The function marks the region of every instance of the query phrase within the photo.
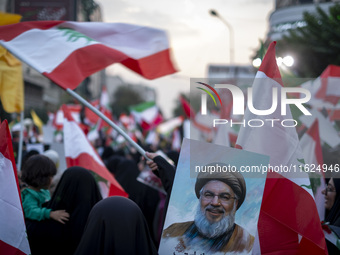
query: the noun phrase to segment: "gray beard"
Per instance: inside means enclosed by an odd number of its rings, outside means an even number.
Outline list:
[[[205,214],[204,213],[206,209],[201,210],[200,205],[200,203],[197,207],[195,218],[194,222],[199,232],[203,235],[209,238],[216,238],[226,233],[231,230],[234,224],[235,220],[235,217],[236,207],[234,204],[234,209],[231,211],[229,215],[225,216],[219,221],[214,223],[210,223],[206,218]]]

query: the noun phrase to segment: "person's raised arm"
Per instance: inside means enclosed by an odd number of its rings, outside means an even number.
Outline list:
[[[164,188],[166,192],[170,195],[175,175],[175,168],[169,163],[161,156],[156,153],[146,152],[146,156],[151,160],[147,160],[147,164],[150,168],[161,180]]]

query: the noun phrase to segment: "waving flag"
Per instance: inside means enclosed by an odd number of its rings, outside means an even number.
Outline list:
[[[310,186],[308,174],[302,171],[298,173],[287,172],[268,172],[264,192],[258,224],[258,230],[257,239],[254,244],[253,254],[327,254],[325,239],[321,226],[316,206]],[[298,169],[303,159],[297,134],[295,128],[279,125],[283,118],[280,111],[280,106],[272,114],[264,116],[256,116],[247,109],[244,117],[246,120],[253,119],[260,119],[264,121],[265,125],[253,128],[249,126],[241,127],[237,142],[237,147],[250,151],[268,155],[270,156],[270,166],[286,166],[295,165]],[[270,45],[257,74],[252,87],[253,91],[254,107],[257,109],[270,109],[272,102],[272,89],[277,88],[279,92],[283,85],[278,67],[276,63],[275,52],[275,41]],[[292,119],[292,115],[288,106],[286,112],[285,119]],[[273,128],[271,122],[267,123],[263,119],[277,119]],[[278,106],[281,103],[279,97]]]
[[[154,128],[163,121],[163,118],[159,110],[154,101],[150,101],[133,106],[130,107],[130,111],[133,116],[134,116],[135,120],[143,129],[147,131],[152,129]]]
[[[322,73],[320,76],[321,80],[321,86],[314,96],[317,98],[319,98],[329,102],[335,105],[336,105],[340,98],[340,66],[333,65],[329,65]]]
[[[31,109],[31,114],[33,121],[33,122],[39,129],[39,133],[42,134],[43,132],[43,127],[44,123],[42,121],[33,109]]]
[[[7,119],[0,124],[0,254],[13,255],[17,255],[30,254],[30,250],[26,232],[26,228],[24,218],[21,202],[20,193],[18,182],[16,166],[13,151],[11,137],[7,121]]]
[[[148,79],[153,79],[173,73],[176,71],[171,61],[169,45],[166,33],[164,31],[152,28],[134,25],[119,23],[83,22],[57,21],[34,21],[30,22],[24,22],[0,27],[0,43],[20,59],[28,64],[63,88],[75,89],[86,77],[100,70],[113,63],[120,63],[139,74]]]
[[[323,158],[321,145],[319,131],[319,126],[318,119],[316,119],[312,125],[302,137],[300,143],[302,150],[305,162],[307,164],[315,166],[316,169],[314,169],[310,176],[316,203],[317,207],[319,213],[320,221],[325,219],[325,200],[324,195],[320,192],[326,188],[325,177],[324,172],[320,169],[323,165]]]
[[[110,189],[108,194],[103,194],[104,198],[108,195],[116,195],[123,196],[127,197],[128,195],[105,166],[98,154],[93,147],[88,141],[85,135],[79,126],[74,120],[66,105],[63,105],[62,107],[64,114],[64,141],[66,162],[68,167],[75,166],[80,166],[90,170],[102,178],[110,183]],[[105,186],[99,186],[102,188]]]
[[[22,70],[22,66],[21,62],[12,55],[4,48],[0,46],[0,98],[5,111],[9,113],[18,112],[23,111],[24,107],[24,88]],[[2,26],[17,23],[20,21],[21,17],[20,15],[14,14],[4,13],[0,12],[0,26]]]
[[[63,129],[64,121],[64,113],[62,109],[62,107],[60,107],[57,111],[54,117],[53,122],[53,126],[59,131]],[[67,105],[67,108],[71,115],[74,120],[78,123],[81,123],[80,114],[82,106],[77,104],[78,105]]]

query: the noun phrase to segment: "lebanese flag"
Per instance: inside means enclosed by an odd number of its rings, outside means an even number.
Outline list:
[[[103,197],[112,196],[114,195],[128,197],[128,195],[105,166],[100,157],[93,147],[89,142],[86,137],[86,136],[77,123],[76,123],[66,105],[62,105],[62,109],[64,113],[64,127],[63,125],[64,137],[65,157],[66,159],[67,167],[76,166],[80,166],[90,170],[102,178],[110,183],[110,187],[105,194],[104,190],[105,185],[100,185]]]
[[[269,171],[267,175],[258,223],[258,230],[253,249],[253,254],[327,254],[325,239],[321,226],[308,175],[304,171],[286,173]],[[238,137],[236,147],[253,152],[270,155],[270,166],[299,166],[303,160],[298,138],[295,128],[291,127],[283,127],[280,122],[284,119],[293,119],[288,105],[286,115],[282,117],[279,106],[272,115],[260,116],[255,115],[247,109],[245,115],[245,120],[260,119],[266,123],[261,127],[253,128],[249,126],[241,127]],[[272,88],[277,88],[280,92],[283,85],[275,56],[275,46],[276,42],[272,42],[269,47],[257,74],[252,87],[253,89],[254,109],[270,109],[272,105]],[[265,119],[278,119],[271,128],[272,122],[265,121]],[[282,102],[278,96],[278,106]]]
[[[321,86],[317,92],[315,96],[315,97],[331,103],[334,105],[336,105],[340,98],[340,66],[333,65],[329,65],[322,73],[320,76],[321,80]]]
[[[21,202],[20,191],[18,183],[16,164],[15,163],[11,138],[10,132],[8,126],[7,120],[4,120],[0,125],[0,254],[13,255],[17,255],[30,254],[30,249],[27,237],[23,211]]]
[[[64,119],[64,114],[62,108],[59,108],[54,116],[53,122],[53,126],[59,131],[63,129]],[[72,118],[78,123],[82,122],[81,121],[80,118],[80,114],[82,106],[77,104],[78,105],[68,105],[67,108],[71,114]]]
[[[163,118],[159,110],[154,101],[151,101],[143,103],[133,106],[130,107],[130,111],[134,118],[137,123],[141,126],[143,130],[147,131],[152,129],[156,127],[163,121]]]
[[[312,165],[316,166],[314,170],[313,175],[310,176],[314,182],[315,188],[314,192],[315,200],[317,207],[320,219],[320,221],[325,219],[325,202],[324,195],[320,192],[326,188],[325,178],[325,174],[322,170],[323,162],[323,158],[321,145],[319,131],[319,126],[318,119],[315,120],[311,127],[307,131],[301,138],[300,143],[302,150],[304,158],[306,164]]]
[[[120,63],[137,73],[148,79],[155,79],[176,72],[175,68],[171,60],[168,38],[165,31],[148,27],[119,23],[85,22],[57,21],[33,21],[31,22],[24,22],[0,27],[0,41],[3,47],[9,50],[20,59],[28,64],[63,88],[75,89],[86,77],[114,63]]]

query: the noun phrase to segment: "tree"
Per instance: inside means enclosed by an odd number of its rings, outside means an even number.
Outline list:
[[[329,13],[327,13],[319,7],[316,8],[316,14],[305,12],[303,18],[307,26],[288,31],[290,33],[277,43],[277,54],[288,52],[294,55],[295,60],[294,69],[295,73],[300,77],[318,77],[329,64],[340,65],[340,4],[335,4],[329,8]]]
[[[140,94],[127,85],[122,86],[118,87],[113,96],[112,111],[113,115],[117,117],[118,117],[123,113],[127,113],[129,112],[129,108],[130,106],[138,104],[144,102]]]

